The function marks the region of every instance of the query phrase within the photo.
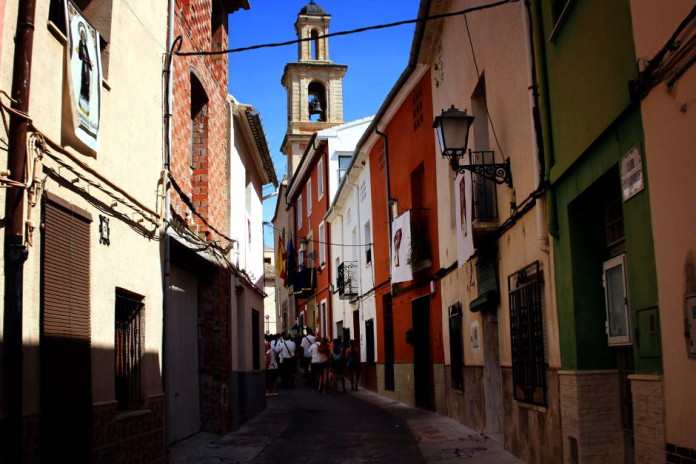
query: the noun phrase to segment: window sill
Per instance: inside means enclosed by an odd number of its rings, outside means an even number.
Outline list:
[[[515,401],[520,408],[528,409],[531,410],[545,414],[546,414],[548,409],[547,407],[533,404],[520,401],[515,399],[514,401]]]
[[[149,409],[140,409],[136,410],[125,410],[117,411],[116,420],[125,420],[130,418],[142,416],[151,414],[153,412]]]
[[[66,36],[58,27],[53,21],[48,21],[47,26],[48,29],[52,34],[62,45],[66,45],[67,43],[67,38]]]

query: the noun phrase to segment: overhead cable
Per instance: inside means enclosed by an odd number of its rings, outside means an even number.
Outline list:
[[[516,2],[520,0],[502,0],[494,3],[477,6],[454,12],[438,14],[426,17],[383,24],[359,28],[346,31],[340,31],[312,37],[303,38],[281,42],[261,44],[252,46],[231,49],[202,51],[192,51],[186,52],[174,51],[173,53],[181,56],[216,55],[229,54],[258,49],[285,46],[313,40],[353,34],[374,30],[389,28],[409,24],[418,23],[422,23],[443,18],[467,14],[468,13],[496,7],[504,4]]]

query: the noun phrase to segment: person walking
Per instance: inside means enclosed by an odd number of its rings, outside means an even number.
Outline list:
[[[322,394],[326,394],[328,385],[331,351],[327,338],[322,338],[316,349],[316,353],[318,382],[318,389]]]
[[[300,345],[303,350],[302,367],[304,371],[304,377],[307,384],[313,385],[312,378],[310,371],[310,367],[312,358],[312,354],[310,352],[310,347],[315,343],[316,339],[311,328],[307,328],[307,335],[302,338]]]
[[[338,393],[338,381],[340,378],[343,393],[346,393],[344,372],[345,360],[345,352],[340,337],[333,340],[333,346],[331,352],[331,375],[334,393]]]
[[[283,387],[290,388],[294,387],[294,379],[296,362],[295,355],[295,344],[288,333],[283,333],[281,337],[276,344],[276,349],[279,355],[280,363],[280,369],[281,383]]]
[[[361,368],[360,363],[360,348],[355,340],[351,340],[349,348],[346,351],[346,367],[351,385],[351,389],[354,391],[358,391],[358,384],[360,376],[360,372]]]
[[[266,396],[277,396],[277,391],[278,365],[276,353],[271,347],[271,343],[267,341],[265,344],[266,353],[265,354],[265,365],[266,371],[265,375],[266,383]]]

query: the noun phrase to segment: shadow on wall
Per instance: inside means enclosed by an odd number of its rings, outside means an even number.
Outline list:
[[[24,404],[38,404],[38,413],[25,414],[23,420],[23,463],[46,462],[49,455],[51,462],[87,463],[92,462],[165,462],[164,399],[158,353],[145,352],[139,359],[117,365],[114,349],[91,348],[89,342],[51,337],[42,337],[41,346],[24,346]],[[102,385],[113,384],[114,398],[109,401],[93,403],[92,389],[95,383]],[[5,405],[0,415],[4,437],[8,426]]]

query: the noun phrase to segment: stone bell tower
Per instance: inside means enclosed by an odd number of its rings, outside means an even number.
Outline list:
[[[313,133],[343,123],[342,81],[348,66],[332,63],[329,58],[329,47],[328,38],[321,38],[328,32],[331,16],[313,1],[301,9],[295,24],[296,33],[299,39],[306,39],[298,44],[298,61],[286,64],[281,81],[287,92],[287,104],[288,126],[281,150],[288,158],[288,176],[291,177],[301,158],[307,143]]]

